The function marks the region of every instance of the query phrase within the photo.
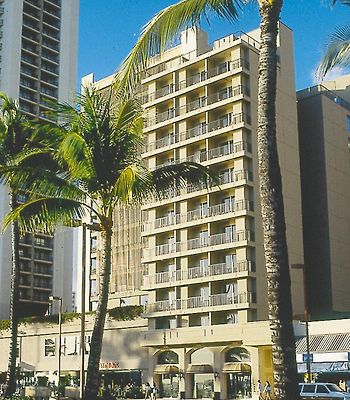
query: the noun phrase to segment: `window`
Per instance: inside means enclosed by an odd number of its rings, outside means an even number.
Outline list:
[[[56,353],[56,346],[55,339],[54,339],[48,338],[50,339],[45,339],[44,345],[45,347],[45,357],[54,357]]]
[[[97,294],[97,284],[96,280],[91,280],[90,287],[90,295],[92,296],[96,296]]]
[[[317,393],[326,393],[328,394],[329,392],[325,385],[317,385]]]
[[[349,133],[350,131],[350,115],[347,115],[346,120],[346,128]]]
[[[301,392],[306,393],[315,393],[315,391],[316,385],[312,384],[304,384],[303,391]]]
[[[79,354],[80,342],[79,337],[77,336],[68,336],[64,338],[64,352],[63,354],[67,356],[77,355]]]

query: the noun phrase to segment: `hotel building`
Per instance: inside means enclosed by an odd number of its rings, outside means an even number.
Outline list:
[[[77,47],[78,30],[77,32],[79,0],[0,0],[0,90],[6,93],[10,98],[18,99],[20,108],[29,117],[47,119],[46,111],[50,109],[48,101],[57,101],[68,102],[72,100],[76,87]],[[72,296],[73,234],[70,230],[60,230],[54,237],[41,234],[28,234],[21,238],[20,251],[21,274],[20,279],[20,315],[31,315],[44,314],[48,307],[48,296],[52,293],[63,298],[63,310],[71,310]],[[11,246],[10,229],[0,236],[0,318],[7,318],[9,314],[9,306],[11,271]],[[8,188],[0,186],[0,220],[9,211]]]
[[[348,205],[350,201],[350,181],[349,158],[350,128],[350,75],[346,75],[332,81],[328,81],[316,86],[302,90],[297,93],[302,197],[303,230],[305,258],[305,267],[308,291],[308,307],[311,313],[317,315],[323,315],[331,310],[340,312],[349,311],[350,307],[347,279],[349,272],[350,248],[350,210]]]
[[[145,144],[143,159],[149,169],[183,161],[195,161],[207,166],[219,176],[221,186],[201,187],[189,185],[185,188],[170,188],[161,200],[150,199],[135,216],[136,220],[141,216],[140,234],[143,242],[138,243],[144,274],[141,290],[148,296],[144,316],[149,321],[142,345],[149,351],[149,380],[154,380],[160,388],[162,397],[198,398],[202,397],[233,398],[240,394],[250,397],[258,378],[272,380],[271,347],[267,317],[267,290],[260,205],[256,134],[257,120],[259,31],[230,35],[209,44],[207,34],[200,29],[191,29],[182,33],[178,45],[151,59],[142,79],[141,101],[145,111]],[[277,138],[282,177],[290,264],[303,262],[303,254],[299,156],[292,34],[289,28],[281,23],[278,45]],[[291,271],[294,311],[295,315],[301,315],[303,310],[302,279],[300,271]],[[93,84],[102,91],[113,83],[113,75],[96,83],[91,75],[84,78],[83,85]],[[130,302],[137,301],[130,292]],[[113,269],[120,266],[113,261]]]

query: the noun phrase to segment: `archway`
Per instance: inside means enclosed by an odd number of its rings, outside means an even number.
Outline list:
[[[251,384],[251,356],[248,350],[242,347],[229,348],[225,353],[225,361],[223,369],[223,373],[226,375],[227,395],[227,399],[236,399],[251,398],[252,393]]]
[[[173,351],[163,351],[158,353],[156,357],[156,365],[154,370],[154,374],[159,375],[159,391],[160,397],[167,398],[177,398],[179,393],[179,381],[180,377],[179,370],[179,357],[177,353]]]

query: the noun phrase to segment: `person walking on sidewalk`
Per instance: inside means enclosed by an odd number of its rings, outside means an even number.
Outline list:
[[[267,380],[265,384],[264,390],[265,396],[265,400],[271,400],[271,386],[268,380]]]

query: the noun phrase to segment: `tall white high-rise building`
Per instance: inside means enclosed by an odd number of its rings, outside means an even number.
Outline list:
[[[79,0],[0,0],[0,90],[12,98],[18,99],[20,107],[29,117],[47,118],[45,113],[49,108],[49,101],[67,102],[72,101],[76,86]],[[70,310],[72,306],[73,235],[72,231],[64,229],[53,237],[41,234],[27,235],[21,239],[20,251],[21,265],[20,288],[21,314],[26,315],[41,314],[46,312],[49,294],[62,297],[64,310]],[[0,236],[0,318],[8,317],[11,273],[11,237],[9,229],[5,234]],[[3,186],[0,189],[0,220],[9,210],[7,188]]]

